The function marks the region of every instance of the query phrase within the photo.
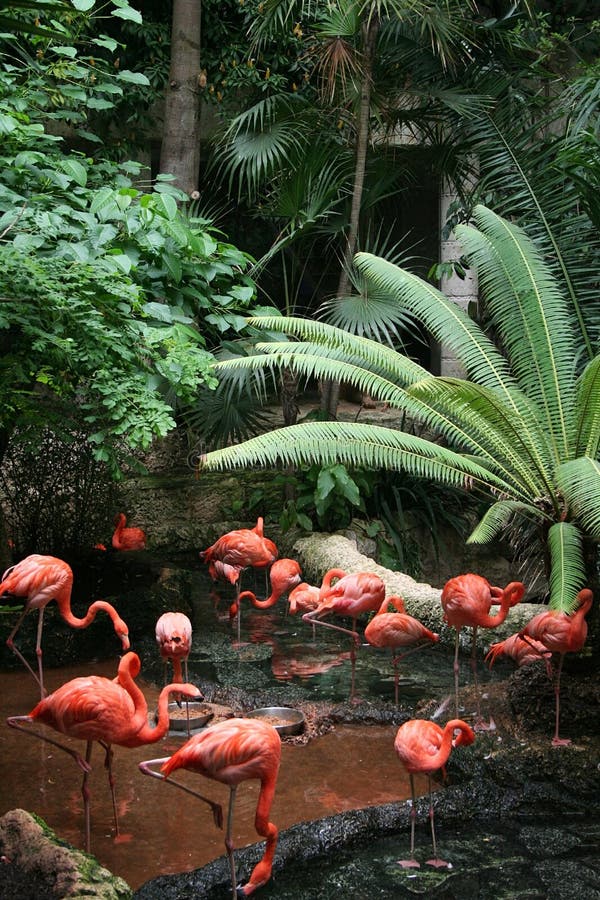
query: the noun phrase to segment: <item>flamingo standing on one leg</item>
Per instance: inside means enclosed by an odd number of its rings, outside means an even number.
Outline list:
[[[394,745],[396,753],[410,776],[412,802],[411,811],[411,835],[410,858],[398,861],[403,868],[420,867],[414,856],[415,836],[416,804],[414,773],[426,773],[428,777],[429,791],[429,815],[434,857],[426,862],[435,867],[446,867],[450,864],[438,857],[434,823],[434,814],[431,784],[431,776],[433,772],[445,766],[452,749],[461,745],[471,745],[476,737],[470,726],[461,719],[452,719],[442,728],[429,720],[413,719],[400,726],[397,732]],[[454,734],[457,729],[459,733],[455,739]]]
[[[355,626],[357,617],[363,613],[379,610],[385,596],[385,586],[381,578],[374,573],[361,572],[345,575],[333,586],[321,590],[319,605],[313,610],[303,615],[303,621],[340,631],[350,635],[352,639],[351,652],[351,662],[352,670],[350,700],[354,701],[355,681],[356,647],[361,642]],[[332,613],[350,617],[352,621],[352,630],[331,623],[320,621],[321,617]]]
[[[173,756],[141,762],[138,767],[145,774],[161,779],[168,779],[171,773],[179,769],[186,769],[228,785],[230,794],[225,844],[230,864],[232,891],[233,898],[250,895],[269,880],[278,837],[278,828],[268,819],[275,792],[281,754],[281,741],[275,727],[256,719],[233,718],[219,723],[192,737]],[[262,858],[254,868],[247,884],[237,888],[232,833],[234,805],[237,786],[247,779],[260,779],[260,788],[255,817],[255,826],[257,833],[266,839],[266,847]],[[221,806],[171,779],[172,784],[198,797],[211,806],[216,824],[222,828]],[[150,767],[161,764],[160,773]]]
[[[563,746],[571,743],[570,739],[560,738],[559,733],[560,709],[560,680],[564,657],[567,652],[579,652],[583,647],[587,637],[588,627],[585,618],[593,603],[593,592],[588,589],[583,589],[577,594],[578,606],[571,615],[555,610],[550,610],[540,613],[531,620],[518,635],[528,641],[539,641],[549,653],[559,653],[559,660],[554,687],[555,697],[555,732],[552,741],[552,746]]]
[[[233,530],[223,535],[210,547],[199,554],[202,561],[207,563],[210,576],[214,580],[225,580],[236,586],[236,596],[238,627],[238,644],[240,640],[240,616],[238,600],[240,591],[241,572],[247,567],[262,568],[270,566],[278,557],[278,550],[273,541],[263,536],[263,518],[259,517],[253,529],[243,529]]]
[[[55,557],[33,554],[12,566],[4,573],[0,586],[0,596],[6,594],[25,599],[24,608],[6,642],[8,646],[21,661],[40,685],[41,698],[45,695],[43,680],[42,649],[41,645],[44,609],[50,601],[55,600],[61,616],[67,624],[74,628],[85,628],[93,622],[98,611],[105,611],[112,620],[115,632],[121,640],[123,650],[129,649],[128,627],[112,605],[102,600],[98,600],[91,604],[84,618],[77,618],[71,611],[71,597],[73,582],[73,573],[71,567],[64,561]],[[38,663],[38,676],[13,642],[26,614],[35,609],[39,610],[36,646],[36,652]]]
[[[465,626],[473,628],[471,663],[474,677],[477,702],[477,728],[493,727],[484,725],[481,720],[479,692],[477,678],[476,640],[478,627],[492,628],[504,622],[510,608],[521,600],[525,592],[525,586],[520,582],[512,582],[503,589],[491,586],[487,579],[475,574],[470,573],[451,578],[442,589],[441,600],[444,611],[444,621],[456,629],[454,668],[456,716],[458,713],[458,675],[459,669],[458,658],[460,629]],[[494,615],[489,614],[492,604],[499,604],[501,609]]]
[[[119,830],[112,765],[112,743],[129,748],[157,742],[166,734],[169,725],[168,696],[176,691],[190,698],[200,696],[197,688],[190,684],[170,684],[161,691],[158,703],[158,718],[156,727],[149,726],[147,705],[143,693],[134,680],[140,670],[140,660],[136,653],[128,652],[119,662],[117,677],[113,680],[99,676],[78,677],[68,682],[40,701],[29,715],[7,718],[8,725],[56,746],[72,756],[84,773],[82,788],[84,807],[86,839],[86,850],[90,853],[90,796],[88,780],[93,741],[100,743],[106,754],[105,764],[112,796],[115,830],[118,838]],[[71,738],[82,739],[87,742],[85,759],[74,750],[22,724],[40,722]]]
[[[299,564],[295,559],[283,558],[273,562],[269,572],[269,578],[271,586],[271,594],[265,599],[260,601],[250,589],[239,593],[235,600],[231,605],[229,614],[231,618],[237,617],[239,612],[239,605],[242,599],[249,598],[253,606],[260,609],[271,608],[283,596],[289,592],[301,582],[301,569]],[[238,632],[238,642],[241,637]]]
[[[126,517],[123,513],[119,513],[115,516],[114,523],[116,527],[112,537],[112,547],[117,550],[126,551],[134,551],[146,549],[147,537],[143,529],[136,527],[126,527]]]
[[[429,642],[439,642],[439,635],[429,630],[418,620],[406,613],[403,598],[392,596],[383,601],[379,610],[368,624],[365,630],[365,638],[373,646],[381,648],[388,647],[392,649],[392,662],[394,671],[395,691],[395,704],[398,705],[398,690],[399,686],[398,665],[399,661],[409,654],[423,648]],[[390,603],[395,607],[396,612],[388,612],[388,607]],[[402,653],[397,653],[398,649],[411,647]]]

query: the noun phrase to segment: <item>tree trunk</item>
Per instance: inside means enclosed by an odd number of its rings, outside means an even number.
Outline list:
[[[199,97],[201,0],[173,0],[169,83],[165,99],[165,109],[160,164],[160,172],[175,175],[175,185],[190,195],[198,188],[200,154],[199,113]]]
[[[349,273],[357,245],[361,205],[365,178],[366,164],[370,134],[370,122],[373,60],[375,56],[377,38],[380,26],[378,17],[374,16],[362,25],[363,51],[363,71],[357,127],[356,154],[351,212],[342,266],[336,294],[338,298],[346,295],[350,285]],[[335,418],[339,400],[340,382],[329,382],[323,385],[321,406],[331,417]]]

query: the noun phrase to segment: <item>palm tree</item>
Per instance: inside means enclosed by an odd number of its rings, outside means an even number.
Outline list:
[[[232,181],[237,180],[246,196],[257,199],[263,218],[270,214],[279,220],[275,249],[325,233],[330,242],[329,257],[337,263],[337,305],[352,308],[355,294],[351,267],[357,247],[364,249],[371,216],[377,216],[377,203],[382,200],[381,183],[398,196],[406,186],[407,157],[389,152],[388,137],[402,128],[424,143],[438,129],[442,110],[473,111],[481,101],[476,91],[467,93],[457,86],[456,74],[471,63],[478,50],[477,28],[489,15],[479,16],[474,3],[449,0],[344,0],[318,5],[309,0],[266,0],[249,30],[259,49],[280,32],[290,31],[295,22],[304,22],[306,48],[305,59],[313,60],[318,86],[315,97],[274,91],[234,117],[218,147],[218,161]],[[386,332],[390,306],[383,304],[380,316],[372,297],[369,316],[377,316],[375,331]],[[321,403],[333,416],[337,405],[338,387],[330,383]],[[376,154],[394,171],[394,182],[371,163]],[[480,29],[488,42],[495,29],[488,27]]]
[[[596,582],[597,554],[595,542],[600,536],[600,355],[582,361],[580,324],[568,293],[524,231],[480,204],[473,212],[473,225],[457,225],[456,234],[468,263],[477,268],[486,316],[498,343],[494,343],[479,325],[431,284],[379,257],[360,252],[354,260],[360,272],[405,306],[436,339],[450,347],[465,370],[465,379],[435,376],[391,348],[314,320],[269,317],[260,324],[294,339],[258,345],[257,355],[232,363],[254,370],[286,366],[307,377],[342,379],[419,421],[438,436],[431,440],[376,425],[335,422],[304,423],[275,431],[206,455],[203,464],[206,469],[339,462],[362,467],[395,469],[474,492],[486,502],[487,510],[468,539],[472,543],[488,543],[515,526],[519,533],[536,533],[547,556],[551,608],[571,612],[582,584]]]

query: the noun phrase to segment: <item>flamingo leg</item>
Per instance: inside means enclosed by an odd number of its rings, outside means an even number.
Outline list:
[[[12,631],[6,640],[6,644],[9,648],[17,657],[34,678],[40,688],[40,692],[41,700],[46,694],[43,685],[43,678],[41,668],[41,645],[38,657],[38,674],[36,674],[29,663],[14,643],[14,639],[21,626],[23,621],[29,610],[26,606],[20,615]],[[41,641],[41,634],[43,618],[43,609],[39,610],[37,641]],[[37,642],[36,643],[36,654],[37,652]]]
[[[61,744],[57,741],[37,731],[33,728],[29,728],[19,724],[20,721],[31,722],[32,720],[30,716],[26,715],[24,716],[16,716],[7,718],[6,722],[9,726],[22,731],[28,735],[33,736],[62,750],[72,756],[84,773],[92,769],[85,760],[76,751]]]
[[[153,765],[163,765],[170,757],[164,757],[139,762],[138,767],[142,773],[166,782],[201,800],[211,807],[213,817],[216,827],[222,829],[223,825],[223,815],[221,805],[215,802],[171,778],[166,778],[162,773],[154,771],[150,767]]]
[[[411,789],[411,809],[410,813],[411,827],[410,859],[398,860],[398,864],[404,868],[420,868],[420,864],[416,860],[414,855],[415,841],[416,802],[414,781],[414,777],[412,773],[409,774]]]
[[[227,827],[225,841],[225,846],[229,860],[231,877],[232,893],[233,900],[237,900],[237,893],[236,874],[234,852],[234,845],[231,837],[233,822],[234,805],[237,785],[230,785],[230,795],[227,820]]]
[[[111,795],[115,828],[116,838],[120,836],[115,788],[115,782],[112,769],[112,763],[114,754],[111,745],[101,741],[99,742],[105,751],[105,760],[104,764],[107,774]]]
[[[571,744],[571,740],[567,738],[560,738],[559,735],[560,709],[560,682],[561,674],[564,658],[564,653],[561,653],[559,659],[556,678],[554,687],[555,697],[555,733],[552,742],[552,746],[565,746]]]
[[[86,746],[86,756],[85,761],[88,767],[84,772],[81,790],[83,800],[84,808],[85,834],[86,838],[86,852],[91,853],[91,833],[90,810],[90,792],[88,784],[89,774],[91,770],[91,765],[90,763],[93,745],[93,741],[89,740]]]
[[[458,687],[459,667],[458,657],[459,653],[459,628],[456,629],[455,648],[455,652],[453,665],[455,689],[455,716],[458,717],[459,713],[459,691]]]
[[[435,833],[433,800],[431,784],[431,776],[428,772],[429,796],[429,816],[431,828],[432,842],[434,857],[427,861],[427,865],[433,866],[437,868],[445,867],[449,867],[449,863],[443,860],[438,857]]]

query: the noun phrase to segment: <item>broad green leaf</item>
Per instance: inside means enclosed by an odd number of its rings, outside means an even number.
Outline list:
[[[150,86],[150,80],[142,73],[135,72],[128,70],[119,70],[117,77],[118,80],[132,84]]]
[[[60,164],[63,171],[67,174],[78,184],[83,187],[87,182],[87,169],[78,161],[71,157],[66,157],[60,160]]]
[[[548,533],[548,545],[551,563],[550,582],[550,608],[562,611],[570,615],[576,607],[577,595],[580,589],[585,586],[585,566],[583,556],[582,533],[574,524],[565,522],[558,522],[551,526]]]
[[[61,56],[65,56],[71,58],[75,58],[77,55],[77,49],[73,47],[69,46],[52,46],[52,51]]]

